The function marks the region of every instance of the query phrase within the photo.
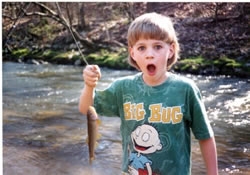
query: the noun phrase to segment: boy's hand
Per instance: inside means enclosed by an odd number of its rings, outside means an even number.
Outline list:
[[[97,65],[87,65],[85,69],[83,71],[83,77],[85,84],[86,85],[92,88],[95,88],[99,79],[101,78],[101,74],[100,69]]]

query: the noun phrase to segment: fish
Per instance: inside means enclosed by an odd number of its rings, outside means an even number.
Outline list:
[[[98,126],[100,125],[100,121],[96,112],[95,108],[92,106],[91,105],[88,109],[87,116],[87,120],[88,136],[87,141],[89,149],[89,163],[92,164],[92,163],[95,158],[95,150],[98,144],[97,141],[101,136],[98,131]]]

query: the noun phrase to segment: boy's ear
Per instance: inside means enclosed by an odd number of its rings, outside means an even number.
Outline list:
[[[134,61],[134,52],[132,47],[129,47],[129,52],[130,56]]]
[[[170,50],[169,57],[170,58],[172,58],[174,55],[175,51],[175,47],[173,43],[170,45],[169,52]]]

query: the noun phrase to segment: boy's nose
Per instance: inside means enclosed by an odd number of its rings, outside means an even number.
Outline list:
[[[152,49],[148,49],[146,53],[146,59],[150,59],[154,58],[154,54]]]

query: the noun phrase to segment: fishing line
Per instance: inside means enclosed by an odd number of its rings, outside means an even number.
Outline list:
[[[87,61],[83,55],[81,51],[80,47],[76,39],[70,26],[66,19],[62,16],[62,13],[59,5],[56,1],[56,4],[58,7],[59,12],[61,16],[64,20],[66,24],[69,29],[72,36],[74,40],[74,41],[76,44],[81,56],[84,61],[86,65],[89,65]]]
[[[71,34],[76,44],[81,55],[81,56],[86,64],[87,65],[89,65],[87,61],[83,55],[79,46],[79,44],[78,44],[76,39],[70,27],[68,26]]]

